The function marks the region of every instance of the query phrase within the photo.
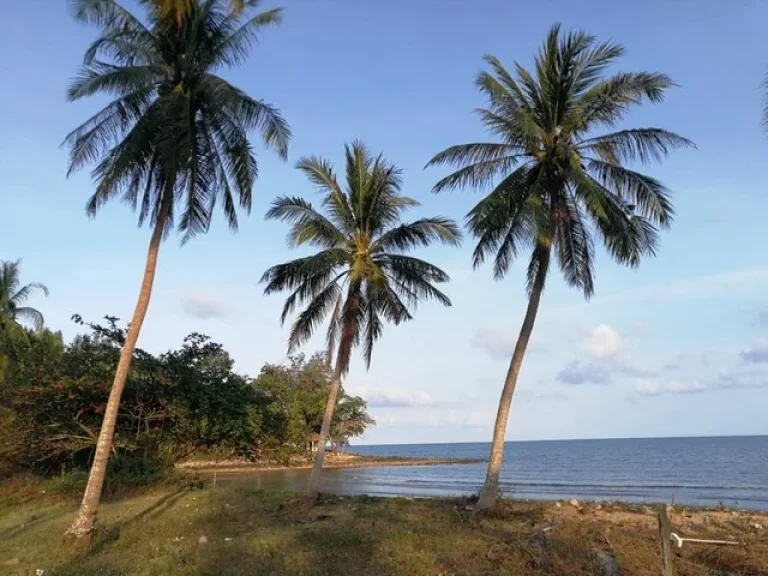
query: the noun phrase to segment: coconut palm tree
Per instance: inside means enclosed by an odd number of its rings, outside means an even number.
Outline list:
[[[20,271],[21,259],[14,261],[0,261],[0,384],[4,381],[7,365],[16,345],[28,342],[27,333],[24,328],[23,324],[31,325],[35,330],[43,329],[44,319],[42,313],[35,308],[25,305],[26,301],[37,292],[41,292],[47,296],[49,291],[45,285],[38,283],[32,283],[21,286]]]
[[[182,21],[185,14],[187,14],[199,0],[148,0],[160,8],[161,14],[165,15],[170,14],[174,15],[178,22]],[[246,6],[253,6],[260,2],[260,0],[230,0],[230,7],[233,14],[237,14],[244,10]]]
[[[400,171],[380,155],[374,158],[360,141],[346,146],[346,189],[339,184],[330,162],[319,157],[301,158],[297,166],[322,193],[322,209],[318,210],[300,197],[283,197],[276,199],[266,217],[290,222],[289,244],[293,247],[309,244],[320,250],[315,254],[275,266],[266,271],[261,280],[266,284],[265,294],[290,290],[282,311],[282,323],[298,307],[302,308],[290,330],[289,351],[294,350],[308,340],[329,314],[330,318],[327,334],[328,359],[335,353],[335,362],[321,428],[320,441],[308,487],[308,498],[313,501],[317,497],[319,476],[342,378],[347,373],[353,348],[361,343],[366,366],[370,366],[374,343],[381,335],[384,320],[397,324],[411,319],[414,308],[420,300],[434,299],[446,306],[450,305],[449,298],[434,285],[449,281],[447,273],[432,264],[405,254],[415,248],[425,247],[435,242],[458,245],[461,233],[453,221],[444,217],[422,218],[409,223],[401,223],[402,212],[419,203],[402,195]]]
[[[149,304],[161,240],[175,228],[185,241],[208,230],[216,207],[220,205],[231,229],[238,229],[238,208],[248,213],[251,207],[251,192],[258,168],[247,133],[259,130],[266,145],[285,159],[290,130],[276,108],[254,99],[216,73],[243,61],[261,28],[281,21],[279,9],[254,15],[246,11],[234,15],[223,0],[194,1],[181,23],[149,5],[143,21],[113,0],[73,0],[74,14],[79,20],[99,26],[101,34],[85,53],[83,66],[68,91],[70,101],[104,92],[114,100],[66,137],[65,143],[71,148],[70,173],[92,162],[96,190],[87,205],[88,216],[94,216],[107,201],[120,197],[137,211],[139,224],[149,223],[152,232],[139,296],[115,376],[80,513],[69,533],[79,537],[89,534],[94,525],[121,396],[137,339]]]
[[[659,128],[623,129],[603,134],[603,129],[613,129],[630,109],[645,101],[660,102],[672,82],[666,75],[646,72],[605,75],[606,69],[625,53],[622,46],[612,42],[598,43],[594,37],[582,32],[561,34],[559,24],[552,28],[536,59],[533,73],[515,63],[516,78],[493,55],[484,58],[492,70],[480,73],[475,83],[488,99],[488,106],[477,111],[495,141],[453,146],[436,155],[427,165],[450,165],[459,169],[435,184],[434,192],[465,187],[492,190],[467,215],[468,228],[477,241],[473,256],[475,268],[492,256],[494,279],[501,280],[522,251],[531,250],[527,271],[528,306],[503,387],[497,415],[486,479],[476,509],[480,511],[496,504],[508,416],[520,368],[533,327],[552,257],[556,259],[567,284],[582,291],[588,299],[594,292],[594,241],[600,239],[613,260],[636,268],[643,257],[656,254],[659,228],[668,228],[674,214],[669,192],[658,180],[626,167],[626,163],[660,161],[673,149],[693,145],[689,140]]]
[[[26,323],[30,325],[36,330],[41,330],[44,323],[44,317],[40,311],[25,304],[28,299],[37,292],[42,292],[45,296],[49,294],[47,287],[40,283],[31,283],[21,286],[20,273],[21,259],[14,261],[0,261],[0,322],[6,330],[23,331],[21,323]]]

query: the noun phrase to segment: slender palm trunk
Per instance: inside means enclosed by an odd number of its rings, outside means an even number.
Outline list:
[[[80,538],[90,535],[94,527],[106,472],[109,454],[113,444],[114,432],[118,415],[121,396],[126,382],[137,340],[149,305],[156,269],[159,250],[169,213],[172,193],[165,192],[149,245],[144,275],[134,313],[127,332],[126,339],[120,357],[105,412],[88,481],[77,518],[68,530],[67,534]]]
[[[342,373],[342,368],[341,363],[337,360],[335,371],[330,383],[329,395],[325,407],[318,448],[315,455],[315,458],[307,490],[307,500],[311,503],[317,500],[319,493],[319,482],[325,454],[325,446],[330,433],[330,429],[333,416],[341,383]]]
[[[549,265],[550,251],[549,247],[540,246],[536,249],[540,251],[539,267],[534,280],[526,313],[510,364],[501,396],[494,428],[493,438],[485,483],[473,511],[479,512],[493,507],[497,501],[499,484],[499,477],[503,459],[505,437],[511,404],[525,352],[533,329]]]

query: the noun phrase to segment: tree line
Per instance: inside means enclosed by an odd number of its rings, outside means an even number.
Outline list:
[[[690,140],[661,128],[623,128],[625,114],[643,103],[661,103],[674,81],[663,73],[613,71],[625,48],[614,42],[601,42],[585,32],[567,32],[555,24],[529,67],[516,62],[511,70],[491,54],[474,82],[487,104],[476,111],[489,136],[488,141],[450,146],[427,161],[427,166],[446,166],[454,170],[435,184],[433,192],[469,188],[486,194],[467,215],[465,229],[474,242],[473,263],[478,268],[489,260],[496,280],[503,279],[516,259],[526,257],[528,306],[501,393],[485,485],[475,509],[492,507],[497,496],[507,422],[518,376],[549,273],[558,266],[566,282],[589,298],[595,290],[595,244],[600,242],[615,262],[635,268],[659,249],[659,231],[670,227],[674,213],[670,192],[661,182],[633,167],[663,160],[675,149],[694,147]],[[231,230],[237,230],[239,214],[249,214],[258,164],[248,135],[258,132],[265,147],[286,160],[291,131],[278,108],[245,93],[221,76],[223,70],[242,64],[263,29],[281,22],[281,9],[257,12],[257,0],[141,0],[141,14],[130,13],[116,0],[71,0],[74,17],[99,31],[67,93],[71,101],[106,93],[112,101],[67,136],[71,172],[91,165],[95,190],[86,207],[89,217],[114,198],[126,201],[151,230],[146,264],[135,310],[124,339],[106,404],[80,514],[69,532],[79,537],[91,533],[122,407],[120,403],[136,357],[135,348],[149,304],[162,239],[176,230],[185,242],[209,230],[215,209],[220,207]],[[315,254],[273,266],[263,275],[267,293],[286,292],[281,322],[291,321],[289,349],[294,352],[327,321],[328,358],[332,360],[320,429],[321,444],[331,435],[342,382],[353,350],[360,346],[367,364],[385,323],[398,324],[412,319],[417,303],[431,299],[449,307],[450,299],[440,286],[450,280],[444,270],[410,253],[437,243],[460,245],[462,230],[452,219],[441,216],[402,220],[419,202],[402,194],[401,171],[384,157],[357,140],[346,146],[341,180],[332,164],[321,156],[302,157],[296,166],[320,192],[318,206],[298,195],[278,198],[267,216],[288,223],[290,245],[316,247]],[[310,500],[316,497],[324,451],[318,452],[308,490]]]
[[[312,437],[320,431],[331,371],[324,354],[290,356],[288,364],[265,364],[255,379],[235,372],[233,360],[222,346],[201,333],[187,335],[180,348],[158,355],[136,348],[115,428],[112,466],[135,466],[161,470],[183,460],[236,458],[287,463],[310,455]],[[0,332],[3,344],[4,369],[0,377],[0,478],[22,471],[48,475],[89,468],[111,388],[111,381],[128,331],[113,317],[106,317],[103,324],[85,322],[77,315],[73,319],[87,330],[66,344],[60,332],[9,327],[10,320]],[[341,448],[374,424],[363,399],[342,392],[330,431],[331,445]],[[3,338],[11,334],[11,343]]]

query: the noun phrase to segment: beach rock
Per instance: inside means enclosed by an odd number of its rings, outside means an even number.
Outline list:
[[[579,501],[575,499],[571,499],[569,502],[569,503],[572,507],[577,508],[577,509],[581,507]]]
[[[202,536],[200,536],[198,540],[198,543],[202,545],[203,544],[207,544],[208,542],[208,540],[206,536],[204,535]]]
[[[614,555],[608,552],[600,550],[593,550],[593,552],[597,558],[601,566],[604,576],[618,576],[619,572],[619,566],[617,560]]]

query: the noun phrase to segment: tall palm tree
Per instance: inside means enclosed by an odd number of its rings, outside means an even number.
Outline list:
[[[73,0],[74,14],[79,20],[99,26],[101,34],[85,53],[83,67],[68,90],[69,100],[76,100],[101,92],[115,98],[107,106],[67,136],[65,143],[71,148],[70,173],[93,161],[96,190],[87,205],[87,215],[94,216],[107,201],[120,197],[137,211],[139,224],[148,223],[152,231],[139,297],[117,368],[80,513],[68,533],[81,537],[92,531],[99,502],[121,396],[137,339],[148,307],[162,238],[176,227],[185,241],[209,229],[214,210],[219,203],[231,229],[238,229],[238,207],[248,213],[251,207],[251,192],[258,168],[247,133],[258,129],[266,145],[285,159],[290,130],[276,108],[254,99],[216,74],[218,70],[242,63],[260,28],[280,22],[282,12],[274,10],[259,14],[231,13],[223,0],[195,1],[178,25],[173,15],[164,15],[148,1],[145,21],[130,13],[114,0]]]
[[[528,306],[506,377],[498,409],[486,479],[475,510],[487,509],[496,503],[508,416],[520,368],[533,327],[553,253],[568,285],[580,289],[588,299],[594,292],[594,238],[601,240],[610,256],[619,263],[636,267],[644,256],[653,256],[657,250],[658,228],[668,228],[674,215],[669,192],[658,180],[626,167],[625,163],[659,161],[675,148],[693,146],[689,140],[659,128],[624,129],[602,134],[601,129],[614,128],[629,110],[645,101],[660,102],[672,82],[666,75],[646,72],[604,75],[607,67],[625,53],[623,47],[613,42],[598,43],[594,37],[582,32],[561,34],[559,25],[554,25],[536,59],[533,74],[517,63],[514,78],[496,57],[485,56],[492,71],[479,73],[476,84],[488,99],[488,107],[477,110],[482,121],[497,141],[453,146],[436,155],[427,165],[451,165],[459,169],[434,186],[434,192],[465,187],[493,189],[467,215],[467,225],[477,242],[473,256],[475,268],[492,256],[494,277],[500,281],[523,250],[531,250],[527,272]]]
[[[21,323],[28,323],[36,330],[41,330],[44,323],[44,317],[40,311],[30,306],[25,305],[26,301],[37,292],[41,292],[47,296],[49,292],[46,286],[40,283],[31,283],[21,286],[20,273],[21,259],[14,261],[0,261],[0,323],[0,327],[9,330],[21,330]]]
[[[453,221],[444,217],[424,218],[402,224],[401,213],[419,203],[401,194],[401,172],[380,155],[374,158],[360,141],[346,146],[346,189],[339,184],[330,162],[319,157],[301,158],[297,166],[322,193],[322,210],[318,211],[310,203],[299,197],[281,197],[274,202],[266,217],[291,223],[289,242],[292,247],[308,244],[320,250],[315,254],[275,266],[266,271],[261,280],[266,283],[265,294],[290,290],[282,312],[282,323],[298,307],[304,307],[292,325],[289,341],[290,352],[306,342],[330,313],[327,335],[328,359],[335,353],[335,363],[321,428],[320,441],[308,487],[308,497],[313,500],[317,498],[319,476],[342,378],[348,371],[352,348],[362,343],[364,360],[369,368],[374,344],[381,334],[384,320],[397,324],[411,319],[413,310],[420,300],[433,299],[448,307],[451,300],[434,285],[449,281],[448,275],[437,266],[405,254],[415,248],[425,247],[435,242],[456,245],[460,242],[460,231]]]

